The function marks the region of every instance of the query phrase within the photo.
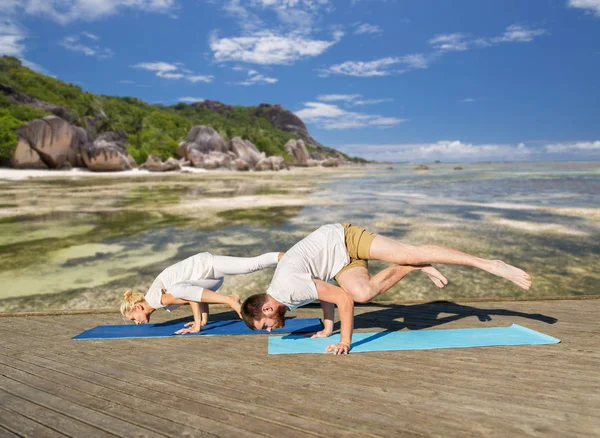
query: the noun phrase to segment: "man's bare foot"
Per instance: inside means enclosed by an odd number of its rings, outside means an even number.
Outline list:
[[[240,296],[237,294],[233,294],[228,296],[230,301],[229,305],[231,306],[233,310],[235,310],[240,318],[241,320],[242,318],[241,309],[241,305]]]
[[[532,284],[531,277],[528,273],[514,266],[508,264],[500,260],[493,260],[489,269],[485,269],[490,273],[510,281],[514,283],[523,289],[528,290]]]
[[[442,288],[448,284],[448,280],[435,268],[432,266],[428,265],[424,266],[418,268],[432,280],[432,281],[437,287]]]

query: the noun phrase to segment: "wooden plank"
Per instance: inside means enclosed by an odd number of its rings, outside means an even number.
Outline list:
[[[219,411],[244,413],[251,422],[276,420],[283,428],[289,418],[295,418],[291,431],[319,434],[319,426],[329,436],[363,433],[387,436],[421,435],[468,436],[587,436],[599,429],[598,410],[600,403],[596,364],[600,354],[600,339],[595,335],[600,302],[580,301],[541,302],[491,303],[494,326],[523,321],[524,325],[563,339],[559,345],[374,353],[335,358],[323,355],[266,356],[266,337],[181,338],[177,339],[89,342],[72,342],[71,336],[90,326],[89,317],[77,316],[42,317],[0,320],[0,343],[5,365],[22,368],[42,379],[58,379],[70,389],[105,399],[118,392],[118,401],[132,409],[143,409],[145,390],[154,398],[162,398],[159,405],[178,411],[178,402],[192,406],[207,404]],[[442,318],[449,315],[419,306],[380,307],[356,309],[368,313],[364,320],[382,328],[398,326],[396,319],[411,318],[412,323],[426,325],[435,317]],[[465,317],[435,328],[487,326],[476,318]],[[559,319],[553,326],[515,314],[542,313]],[[318,316],[321,312],[316,308],[294,312],[299,317]],[[137,405],[125,396],[131,388],[125,384],[139,386],[138,391],[128,395],[141,398]],[[113,321],[113,315],[99,315],[92,325]],[[173,318],[162,314],[152,322]],[[139,375],[151,376],[140,380]]]
[[[230,427],[193,415],[182,415],[179,411],[166,409],[153,400],[139,400],[132,396],[116,391],[106,391],[102,389],[95,388],[93,384],[56,373],[48,369],[39,367],[20,361],[16,364],[14,360],[8,367],[6,359],[0,355],[0,373],[5,376],[41,390],[48,391],[68,401],[79,404],[93,410],[103,412],[120,419],[150,429],[159,434],[176,437],[184,435],[195,436],[208,436],[217,433],[221,434],[230,433],[243,436],[245,431]],[[204,426],[204,430],[198,427],[189,427],[188,423],[194,426]],[[179,418],[180,422],[172,421]]]
[[[70,376],[67,382],[74,378],[85,379],[96,386],[122,390],[132,395],[133,400],[145,409],[150,402],[155,404],[163,409],[167,406],[174,406],[182,412],[190,410],[199,413],[212,412],[216,407],[225,410],[229,423],[238,424],[237,434],[243,434],[243,428],[275,433],[274,423],[299,429],[303,434],[310,433],[321,436],[326,436],[329,432],[339,435],[352,436],[351,430],[340,433],[339,428],[323,424],[314,425],[305,421],[300,421],[296,416],[288,415],[282,417],[276,414],[272,420],[268,421],[262,418],[264,414],[263,408],[253,409],[251,405],[240,403],[223,402],[219,397],[207,397],[206,392],[206,385],[202,385],[202,394],[197,394],[191,389],[185,388],[185,394],[173,389],[173,384],[181,378],[177,377],[173,382],[155,381],[148,382],[146,377],[140,382],[135,379],[140,376],[140,368],[134,368],[129,372],[115,371],[113,366],[98,365],[94,358],[89,359],[78,357],[74,361],[77,365],[63,364],[49,359],[61,359],[50,354],[43,358],[33,356],[21,357],[28,362],[43,365],[48,371],[57,370]],[[21,368],[28,368],[25,362],[11,365]],[[238,422],[235,417],[237,413],[244,415]],[[295,435],[292,431],[286,429],[286,435]],[[162,387],[166,388],[168,392],[155,390]],[[0,364],[8,361],[0,356]],[[99,372],[114,374],[117,378]],[[257,423],[256,427],[250,424],[251,420]],[[206,403],[212,405],[207,408]],[[179,411],[175,410],[173,416]],[[214,413],[210,418],[215,418]],[[55,376],[53,380],[60,378]]]
[[[13,433],[17,436],[37,438],[39,437],[52,438],[57,438],[64,437],[67,436],[48,427],[23,416],[18,413],[4,408],[5,407],[0,406],[0,426]]]
[[[0,438],[19,438],[19,435],[16,434],[0,426]],[[0,410],[0,414],[2,413]]]
[[[48,409],[58,412],[87,425],[91,426],[94,430],[94,434],[125,436],[148,437],[157,437],[164,436],[148,430],[97,411],[92,410],[68,401],[41,390],[28,386],[4,376],[0,376],[0,388],[16,397],[31,401]]]
[[[4,408],[13,412],[18,412],[21,416],[52,429],[65,435],[79,437],[87,436],[100,437],[114,437],[114,435],[56,411],[43,406],[34,402],[22,398],[10,392],[3,390],[2,382],[0,382],[0,395]],[[35,394],[30,393],[28,398],[36,399]]]

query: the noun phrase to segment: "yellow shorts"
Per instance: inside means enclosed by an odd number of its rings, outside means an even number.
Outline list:
[[[376,234],[368,231],[358,226],[351,224],[342,224],[344,228],[345,243],[350,259],[350,263],[342,268],[335,276],[336,282],[340,274],[351,268],[360,267],[368,268],[368,261],[370,254],[370,248]]]

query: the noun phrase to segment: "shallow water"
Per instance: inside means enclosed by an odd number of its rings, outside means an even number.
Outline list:
[[[92,308],[116,306],[123,288],[144,290],[165,266],[200,251],[239,256],[286,249],[320,225],[331,222],[353,222],[376,232],[412,243],[445,245],[486,258],[502,259],[529,271],[535,283],[529,292],[473,268],[448,266],[438,267],[450,280],[450,285],[439,291],[422,273],[413,273],[378,299],[383,300],[582,295],[598,295],[600,280],[600,163],[529,163],[525,164],[431,164],[429,171],[416,171],[413,165],[375,165],[337,169],[299,169],[289,172],[267,173],[212,172],[207,174],[130,177],[87,177],[0,181],[0,310],[23,310],[55,308]],[[226,279],[222,292],[246,295],[266,289],[272,270]],[[385,266],[374,262],[370,267],[373,273]]]

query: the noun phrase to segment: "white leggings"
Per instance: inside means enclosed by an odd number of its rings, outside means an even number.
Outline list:
[[[234,275],[245,274],[271,267],[276,266],[279,253],[267,253],[256,257],[246,258],[240,257],[218,256],[213,256],[213,266],[206,279],[184,281],[175,284],[167,291],[175,297],[191,301],[201,302],[203,288],[216,292],[220,288],[223,283],[225,275]]]

